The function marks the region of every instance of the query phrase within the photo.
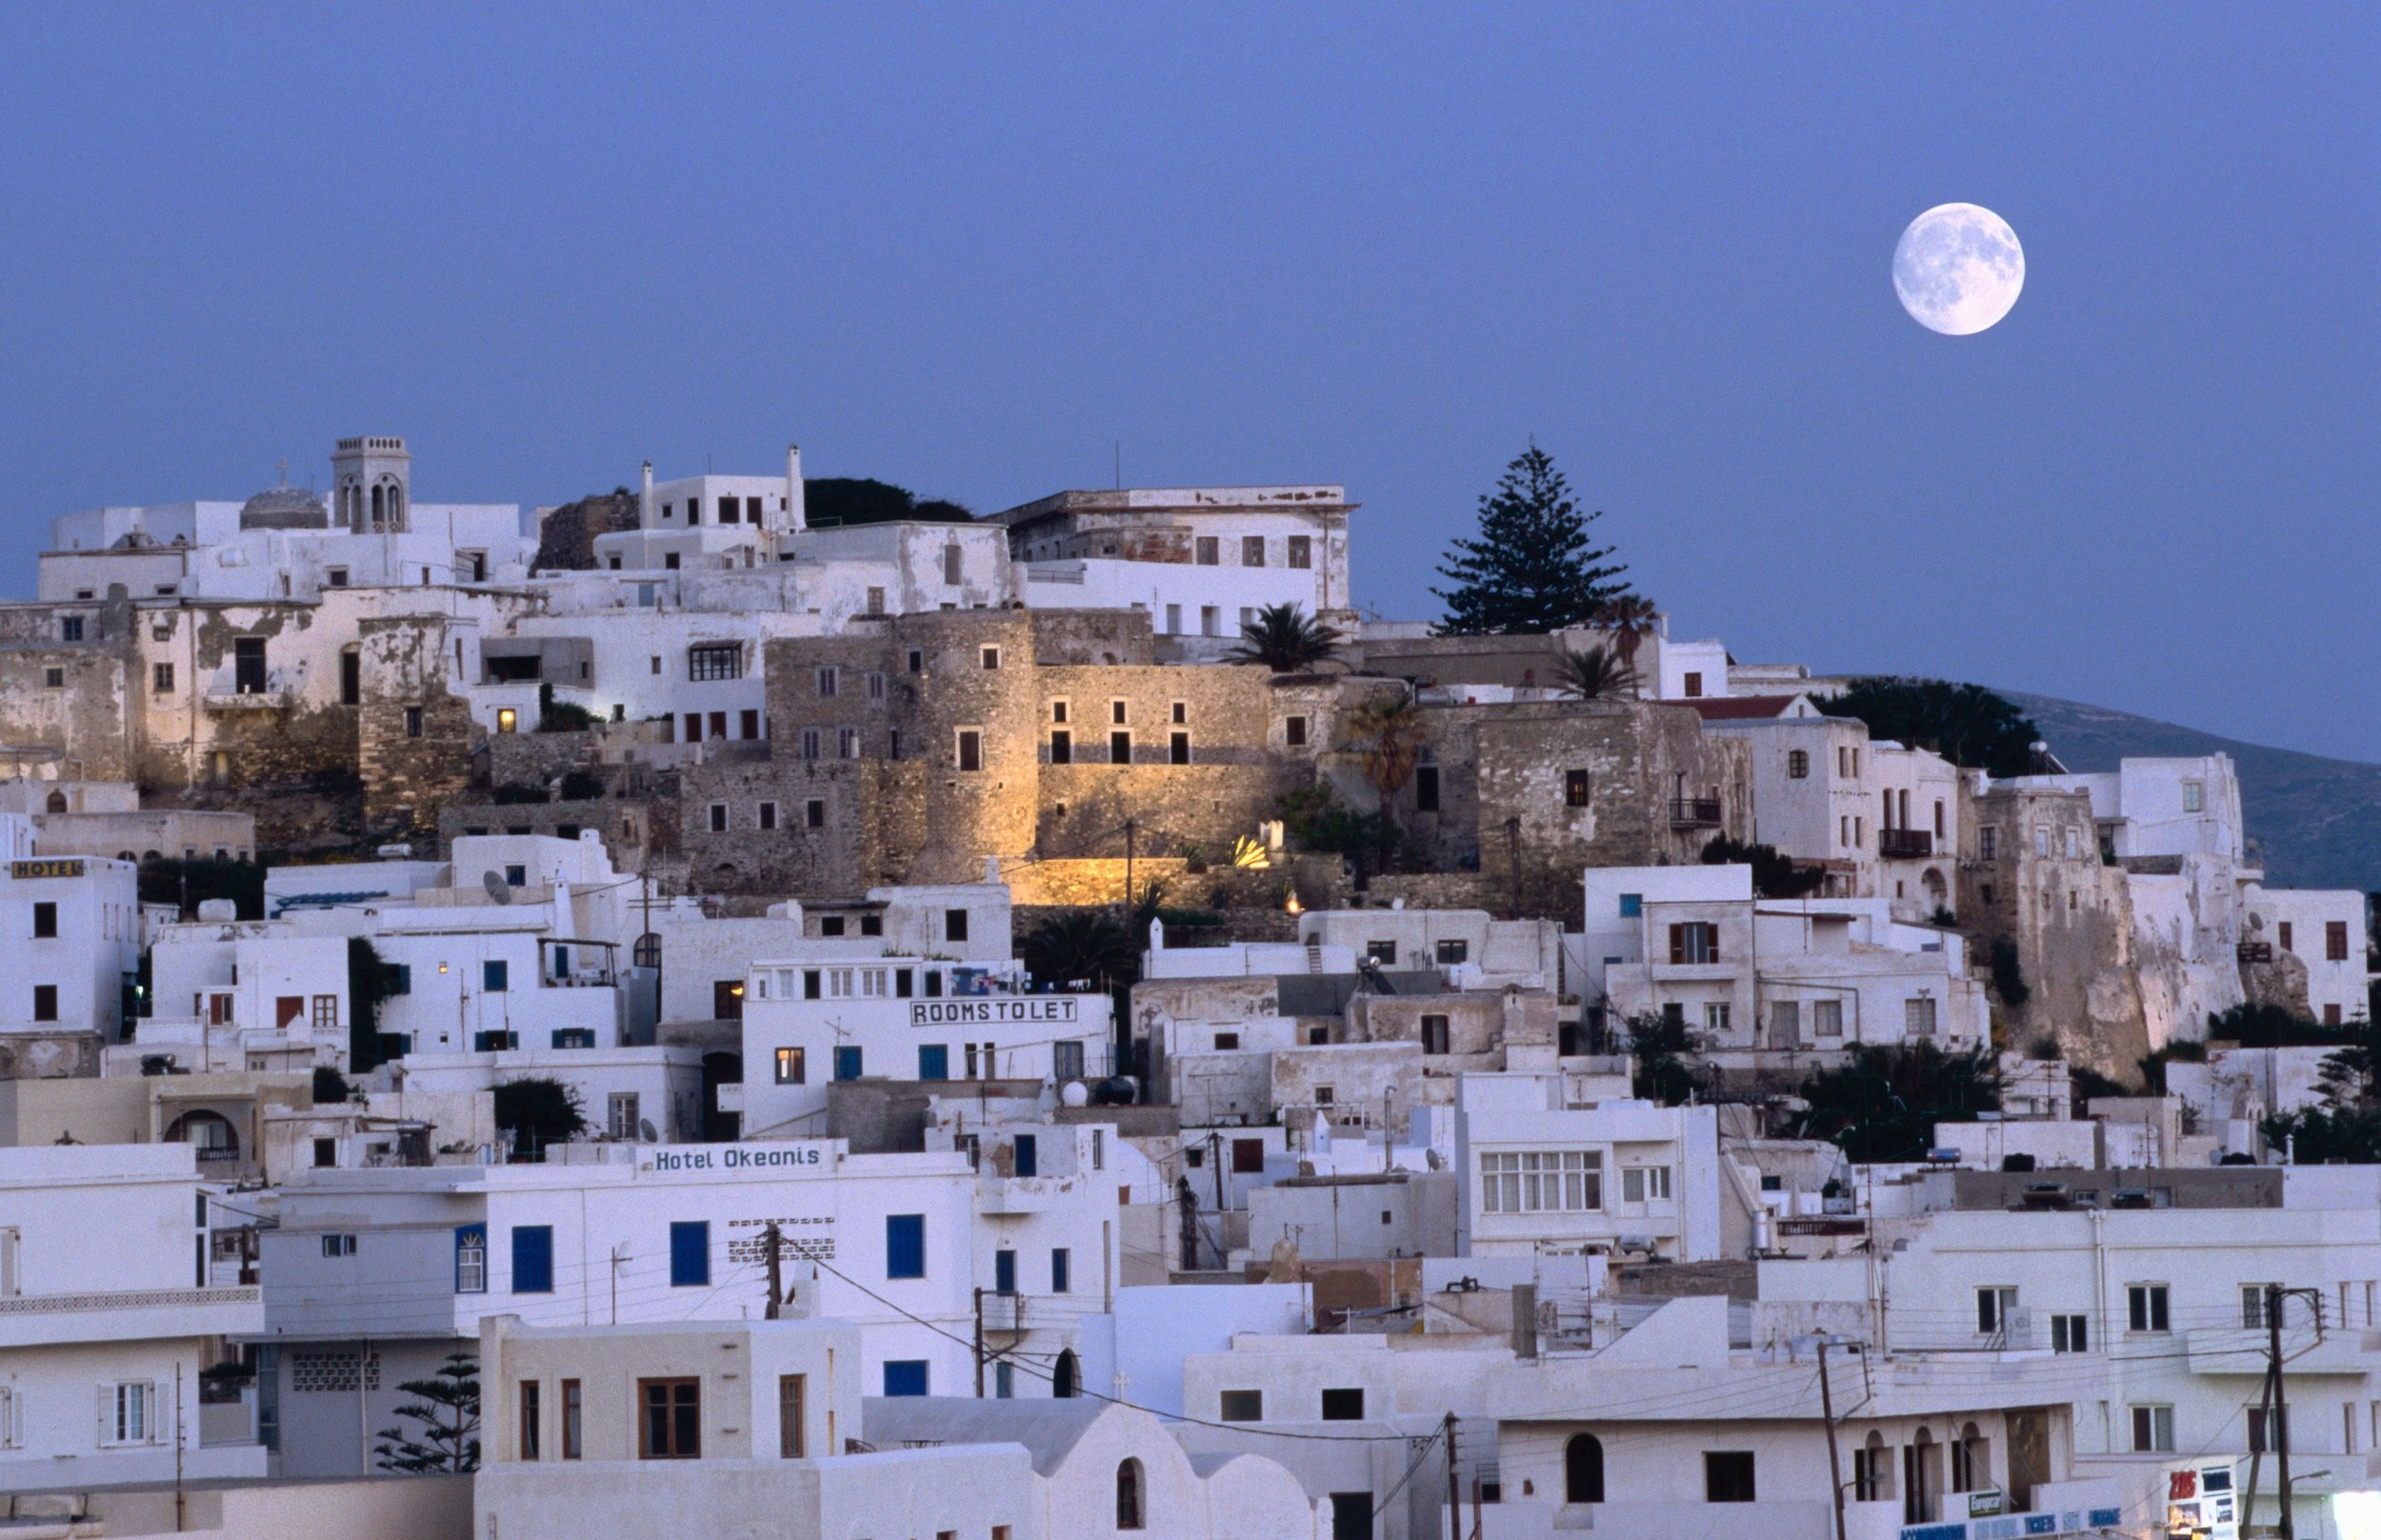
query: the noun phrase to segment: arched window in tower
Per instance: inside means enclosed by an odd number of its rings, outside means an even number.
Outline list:
[[[387,511],[389,528],[393,531],[401,531],[405,529],[404,516],[405,490],[401,484],[391,482],[387,489]]]
[[[376,485],[370,490],[370,529],[375,531],[382,530],[385,527],[384,497],[383,488]]]
[[[1600,1440],[1591,1434],[1582,1432],[1571,1437],[1565,1446],[1565,1502],[1572,1504],[1599,1504],[1605,1501],[1604,1459]]]
[[[1123,1530],[1137,1530],[1145,1528],[1144,1510],[1143,1470],[1138,1459],[1128,1459],[1119,1464],[1116,1473],[1116,1529]]]

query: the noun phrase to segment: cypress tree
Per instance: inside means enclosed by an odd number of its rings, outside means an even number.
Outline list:
[[[1440,635],[1534,633],[1598,621],[1609,603],[1630,592],[1621,564],[1604,565],[1614,548],[1594,548],[1586,530],[1601,511],[1581,514],[1571,500],[1567,480],[1534,441],[1508,466],[1493,494],[1480,497],[1478,538],[1454,540],[1441,573],[1455,584],[1450,590],[1431,590],[1447,604],[1446,618],[1435,628]]]

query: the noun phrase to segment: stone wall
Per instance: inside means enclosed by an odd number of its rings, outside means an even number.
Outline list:
[[[1963,849],[1981,852],[1988,828],[1995,855],[1960,863],[1960,918],[1974,939],[1971,955],[1980,970],[1988,969],[1995,939],[2013,942],[2027,996],[2021,1005],[1992,991],[1997,1042],[2004,1048],[2023,1050],[2045,1034],[2057,1040],[2066,1060],[2127,1081],[2136,1077],[2136,1061],[2150,1050],[2147,1022],[2136,972],[2135,935],[2125,871],[2102,863],[2089,792],[2004,787],[1963,801]]]
[[[1391,808],[1421,864],[1440,871],[1478,872],[1477,906],[1505,917],[1540,913],[1580,923],[1581,871],[1591,866],[1692,864],[1715,834],[1750,839],[1752,826],[1751,755],[1742,742],[1705,734],[1692,709],[1662,703],[1549,701],[1511,704],[1423,707],[1424,737],[1415,777],[1398,790]],[[1325,771],[1352,800],[1371,806],[1352,745],[1328,757]],[[1435,770],[1438,808],[1422,809],[1423,770]],[[1680,803],[1717,804],[1713,817],[1697,806],[1680,817]],[[1584,774],[1583,799],[1573,804],[1573,776]]]
[[[468,794],[476,730],[466,700],[447,690],[447,627],[441,617],[425,616],[362,620],[359,629],[362,706],[359,710],[357,769],[363,785],[366,827],[373,837],[428,839],[435,835],[437,810]],[[418,725],[408,713],[419,710]]]
[[[0,1080],[93,1077],[100,1073],[103,1043],[96,1032],[15,1032],[0,1034]]]
[[[640,516],[638,494],[624,491],[596,495],[557,507],[547,514],[540,528],[540,544],[532,562],[533,571],[594,569],[595,565],[592,542],[597,535],[636,530]]]

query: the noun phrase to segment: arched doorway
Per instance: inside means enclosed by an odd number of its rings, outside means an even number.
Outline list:
[[[1584,1432],[1572,1436],[1565,1445],[1565,1502],[1572,1504],[1599,1504],[1605,1502],[1605,1480],[1603,1450],[1599,1438]]]
[[[722,1085],[740,1084],[743,1079],[741,1054],[732,1052],[715,1051],[705,1054],[702,1061],[702,1088],[706,1140],[710,1142],[732,1142],[741,1136],[741,1113],[723,1110],[719,1107],[719,1089]]]
[[[186,1143],[195,1147],[197,1159],[202,1163],[236,1160],[239,1156],[239,1137],[233,1125],[220,1113],[205,1110],[195,1110],[182,1114],[170,1125],[165,1135],[166,1142]]]
[[[1064,1350],[1058,1354],[1053,1367],[1051,1380],[1053,1398],[1073,1398],[1078,1394],[1079,1381],[1079,1362],[1072,1350]]]
[[[1977,1424],[1970,1421],[1961,1428],[1957,1442],[1951,1447],[1951,1491],[1966,1492],[1991,1490],[1994,1485],[1991,1470],[1990,1441],[1984,1437]]]
[[[1934,1522],[1942,1485],[1941,1449],[1929,1429],[1921,1427],[1904,1450],[1903,1493],[1905,1524],[1921,1524]]]

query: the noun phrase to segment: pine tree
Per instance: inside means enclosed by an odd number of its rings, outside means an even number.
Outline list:
[[[398,1389],[419,1399],[396,1407],[396,1414],[423,1425],[417,1437],[397,1427],[381,1430],[375,1453],[381,1469],[403,1473],[468,1473],[478,1469],[480,1462],[479,1416],[480,1399],[476,1359],[470,1352],[459,1350],[450,1354],[430,1379],[403,1382]]]
[[[1436,630],[1443,635],[1536,633],[1600,621],[1609,604],[1630,594],[1623,565],[1603,565],[1614,548],[1593,548],[1586,527],[1602,513],[1581,514],[1571,501],[1567,480],[1533,440],[1501,475],[1496,492],[1480,498],[1478,539],[1456,539],[1440,572],[1456,586],[1433,592],[1447,604],[1447,615]]]

